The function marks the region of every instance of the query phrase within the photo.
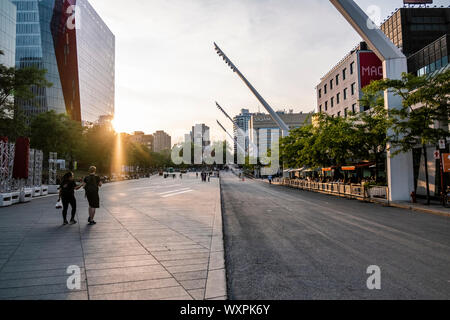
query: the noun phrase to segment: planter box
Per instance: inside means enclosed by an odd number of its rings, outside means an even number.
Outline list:
[[[12,204],[12,194],[10,193],[1,193],[0,196],[0,207],[4,207],[11,206]]]

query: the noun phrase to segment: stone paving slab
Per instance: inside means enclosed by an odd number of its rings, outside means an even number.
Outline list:
[[[224,257],[220,195],[220,185],[218,179],[211,179],[211,183],[204,183],[193,175],[189,175],[180,180],[165,179],[158,177],[104,185],[101,189],[101,206],[96,215],[97,226],[87,226],[87,205],[83,192],[77,192],[77,225],[62,226],[61,213],[53,207],[57,197],[51,196],[34,200],[30,203],[0,209],[0,299],[39,300],[113,300],[124,299],[199,300],[226,297]],[[80,288],[73,290],[67,288],[68,266],[78,266],[80,273]],[[176,194],[179,189],[189,190],[189,193]]]

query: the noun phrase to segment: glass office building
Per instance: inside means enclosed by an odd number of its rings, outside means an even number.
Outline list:
[[[241,113],[233,118],[234,124],[233,128],[234,138],[234,151],[236,155],[238,151],[238,141],[244,140],[245,145],[241,147],[245,150],[244,151],[248,152],[249,148],[249,144],[250,136],[249,132],[250,126],[250,122],[252,114],[249,111],[249,109],[241,109]]]
[[[449,50],[448,50],[450,42],[450,34],[447,34],[412,55],[408,59],[408,70],[409,72],[419,76],[427,75],[442,72],[450,68],[449,61],[450,59]]]
[[[77,41],[78,63],[81,109],[81,117],[84,121],[95,122],[101,116],[114,114],[115,102],[115,37],[100,17],[87,0],[77,0],[77,5],[81,13],[81,23],[80,27],[77,31]]]
[[[47,70],[47,80],[53,84],[51,88],[35,88],[36,98],[31,101],[22,101],[18,103],[27,116],[31,117],[42,112],[53,110],[59,113],[67,113],[72,119],[86,123],[96,122],[101,116],[114,114],[114,74],[115,40],[114,36],[92,7],[87,0],[13,0],[17,7],[16,67],[22,67],[34,65]]]
[[[407,57],[415,53],[439,38],[450,32],[450,8],[400,8],[383,23],[380,28],[393,43],[402,50]]]
[[[34,88],[35,98],[30,101],[17,101],[21,109],[29,119],[42,112],[53,110],[59,113],[64,113],[66,110],[62,93],[62,89],[57,65],[51,30],[50,26],[53,12],[53,4],[54,0],[13,0],[17,7],[16,66],[18,68],[33,66],[47,70],[46,78],[53,86],[49,88]]]
[[[0,64],[10,67],[14,67],[15,63],[16,34],[16,6],[9,0],[0,0],[0,49],[3,53],[3,55],[0,55]]]

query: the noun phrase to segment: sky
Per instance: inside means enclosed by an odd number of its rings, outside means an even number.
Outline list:
[[[129,0],[125,1],[109,0],[89,0],[93,6],[116,36],[116,129],[123,132],[143,131],[149,134],[162,129],[171,135],[173,144],[179,142],[195,123],[205,123],[211,127],[212,140],[225,139],[225,134],[216,123],[217,119],[232,133],[232,123],[214,107],[217,100],[231,116],[238,114],[243,107],[253,112],[265,110],[244,84],[215,53],[212,42],[216,42],[271,106],[275,109],[293,109],[297,112],[310,112],[316,108],[315,86],[320,82],[320,78],[362,40],[328,0]],[[403,0],[356,0],[358,4],[375,20],[384,20],[397,8],[402,6]],[[434,0],[435,5],[449,5],[446,0]]]

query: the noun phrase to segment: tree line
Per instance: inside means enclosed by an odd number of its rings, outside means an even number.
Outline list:
[[[322,113],[314,115],[310,124],[303,127],[292,130],[289,136],[281,139],[280,146],[280,154],[284,167],[295,168],[307,167],[315,169],[337,166],[343,166],[361,161],[367,161],[374,162],[376,167],[376,180],[381,180],[379,169],[386,156],[388,147],[392,158],[403,152],[408,152],[417,148],[422,148],[425,159],[425,168],[428,200],[430,193],[429,189],[427,155],[427,146],[437,145],[440,140],[450,138],[449,127],[450,109],[449,105],[450,85],[450,70],[433,77],[423,76],[419,77],[405,73],[400,80],[393,80],[387,79],[375,81],[363,89],[363,96],[359,104],[364,111],[357,113],[350,113],[342,117],[335,117]],[[402,105],[395,109],[386,110],[384,106],[384,90],[388,90],[393,94],[402,98]]]
[[[59,114],[54,111],[41,113],[32,118],[26,116],[18,105],[23,103],[33,105],[37,103],[34,99],[38,88],[48,88],[53,85],[46,80],[46,70],[39,69],[37,65],[24,68],[18,68],[10,67],[0,64],[0,136],[8,137],[13,142],[19,137],[25,136],[30,138],[31,148],[42,150],[44,154],[44,165],[46,164],[50,152],[57,152],[59,159],[67,159],[69,166],[72,170],[76,161],[79,169],[85,169],[94,164],[101,173],[110,175],[119,134],[114,131],[110,125],[95,125],[88,127],[84,127],[78,122],[72,120],[67,114]],[[121,149],[123,165],[138,167],[144,172],[171,165],[170,154],[166,153],[161,154],[155,153],[146,146],[129,141],[123,136]],[[0,50],[0,55],[4,54]]]

